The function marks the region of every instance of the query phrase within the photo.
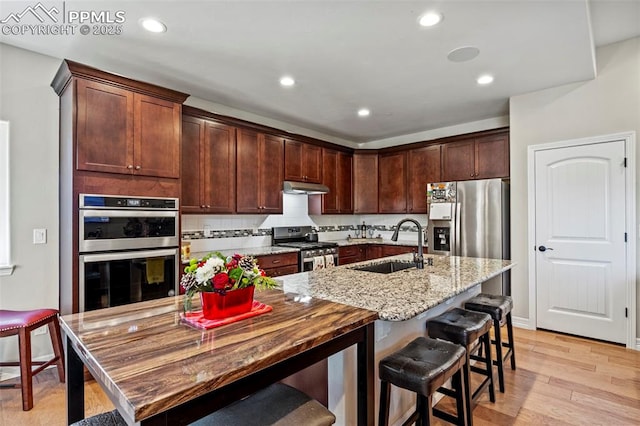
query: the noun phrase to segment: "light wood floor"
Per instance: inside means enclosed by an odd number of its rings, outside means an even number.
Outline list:
[[[544,424],[553,425],[570,424],[593,425],[640,425],[640,351],[632,351],[619,346],[543,331],[515,329],[517,371],[506,370],[506,394],[501,394],[496,389],[497,399],[495,404],[489,402],[488,395],[483,396],[473,413],[475,425],[517,425]],[[53,426],[66,424],[64,385],[58,382],[54,370],[47,370],[37,376],[34,385],[34,408],[28,412],[21,411],[20,390],[0,389],[0,426],[37,425]],[[114,409],[112,405],[96,383],[92,382],[86,385],[86,414],[90,415]],[[450,405],[443,401],[442,406]],[[447,423],[437,421],[438,425]]]

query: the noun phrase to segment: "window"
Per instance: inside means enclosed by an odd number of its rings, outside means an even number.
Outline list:
[[[5,275],[11,275],[14,266],[10,264],[10,248],[9,201],[9,122],[5,121],[0,121],[0,276]]]

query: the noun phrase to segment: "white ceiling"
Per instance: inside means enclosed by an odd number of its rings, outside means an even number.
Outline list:
[[[353,142],[368,142],[452,125],[508,115],[508,97],[595,77],[594,42],[598,46],[640,35],[640,0],[545,0],[347,1],[145,1],[41,2],[48,7],[55,5],[66,10],[126,11],[122,35],[104,36],[88,35],[58,36],[0,35],[1,42],[49,55],[74,60],[88,65],[188,93],[193,96]],[[463,46],[476,46],[481,53],[472,61],[456,63],[447,60],[448,51]],[[168,26],[167,33],[153,34],[142,31],[137,21],[144,16],[156,16]],[[430,9],[444,14],[443,23],[426,29],[416,24],[419,16]],[[37,2],[0,2],[0,20]],[[481,73],[493,73],[496,82],[488,86],[478,86],[475,80]],[[296,86],[285,89],[277,81],[284,74],[295,76]],[[362,106],[371,109],[369,118],[359,118],[355,112]]]

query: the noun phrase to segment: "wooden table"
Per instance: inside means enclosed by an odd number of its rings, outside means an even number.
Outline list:
[[[84,365],[99,383],[127,422],[145,425],[177,425],[189,423],[357,343],[357,408],[359,425],[374,425],[374,322],[378,316],[375,312],[319,299],[301,301],[277,290],[256,293],[256,299],[274,307],[272,312],[207,331],[195,329],[181,322],[182,297],[168,298],[70,315],[61,318],[62,329],[66,336],[67,370],[67,407],[69,424],[84,418]]]

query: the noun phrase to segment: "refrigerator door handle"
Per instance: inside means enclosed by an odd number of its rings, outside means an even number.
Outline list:
[[[454,230],[453,241],[453,245],[452,255],[457,256],[461,256],[461,240],[460,236],[461,226],[461,214],[460,203],[456,202],[454,205],[454,215],[453,222]]]

